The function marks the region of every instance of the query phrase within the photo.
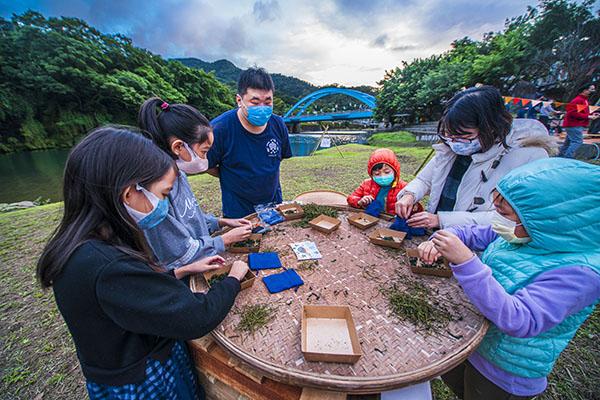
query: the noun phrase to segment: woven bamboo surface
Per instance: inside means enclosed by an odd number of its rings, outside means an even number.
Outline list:
[[[310,191],[302,193],[295,197],[294,201],[300,202],[305,204],[312,203],[324,205],[347,206],[347,195],[338,191],[328,190],[323,189],[321,190]]]
[[[356,393],[373,393],[428,380],[449,370],[461,362],[475,349],[487,330],[487,323],[465,296],[455,279],[415,275],[410,270],[404,249],[389,249],[371,244],[366,237],[372,230],[390,225],[388,221],[380,221],[377,226],[362,231],[347,222],[347,211],[340,211],[341,226],[336,232],[326,234],[307,228],[294,227],[292,221],[277,225],[274,230],[263,237],[260,251],[277,251],[284,267],[296,269],[306,283],[296,291],[290,290],[270,295],[260,278],[282,270],[262,270],[252,287],[241,292],[236,301],[236,307],[247,304],[268,303],[276,307],[275,318],[266,326],[252,335],[237,330],[240,315],[232,311],[213,333],[214,338],[233,355],[270,377],[286,383]],[[364,356],[354,365],[305,361],[301,352],[301,312],[303,304],[350,305]],[[439,301],[452,311],[454,320],[446,327],[433,335],[418,329],[409,322],[400,320],[391,313],[387,300],[378,289],[395,279],[400,281],[415,280],[427,286],[432,301]],[[289,244],[305,240],[314,241],[323,256],[315,270],[302,270]],[[193,291],[203,291],[207,288],[201,276],[192,278],[191,285]],[[225,253],[227,261],[247,260],[247,255]],[[405,247],[416,247],[420,240],[404,241]]]

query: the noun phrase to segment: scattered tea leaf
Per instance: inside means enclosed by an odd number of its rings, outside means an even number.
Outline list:
[[[428,300],[429,296],[429,290],[421,283],[409,280],[404,280],[401,288],[398,283],[394,283],[390,286],[381,288],[380,291],[387,297],[389,306],[392,312],[399,318],[410,322],[417,327],[429,332],[437,332],[448,325],[454,318],[450,312],[443,306],[439,304],[435,305]]]
[[[214,284],[223,280],[228,276],[228,273],[220,273],[222,274],[217,274],[212,276],[208,281],[209,286],[213,286]]]
[[[236,310],[236,314],[241,315],[238,327],[241,331],[248,333],[253,333],[265,326],[274,318],[275,308],[274,308],[267,304],[256,304],[252,305],[245,305],[240,309]]]

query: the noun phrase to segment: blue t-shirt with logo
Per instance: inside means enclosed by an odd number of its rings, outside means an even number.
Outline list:
[[[254,134],[246,130],[242,125],[237,115],[237,108],[221,114],[211,122],[214,130],[214,143],[208,154],[209,168],[219,167],[222,198],[223,216],[230,218],[239,218],[254,213],[254,205],[283,201],[279,178],[279,171],[281,160],[292,157],[287,128],[281,117],[276,115],[271,116],[264,131],[259,134]]]

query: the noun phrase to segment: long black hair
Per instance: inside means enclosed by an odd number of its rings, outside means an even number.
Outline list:
[[[151,250],[143,234],[128,213],[122,203],[122,193],[129,186],[139,184],[146,187],[163,176],[174,166],[174,162],[150,140],[131,128],[125,127],[108,126],[94,129],[70,152],[65,167],[63,187],[64,205],[64,213],[60,224],[45,247],[37,265],[37,276],[43,288],[50,287],[74,251],[81,245],[91,239],[98,239],[113,245],[129,255],[147,263],[154,268],[160,268],[155,261]]]
[[[172,152],[169,143],[169,138],[174,137],[183,141],[189,145],[196,143],[203,143],[209,139],[209,135],[212,130],[209,120],[194,107],[184,104],[170,104],[157,97],[152,97],[144,102],[141,107],[138,114],[138,123],[141,129],[148,133],[156,144],[173,158],[178,158]]]
[[[468,134],[464,129],[470,129],[477,128],[483,152],[487,151],[496,143],[502,143],[507,148],[505,139],[511,130],[513,118],[506,108],[500,92],[493,86],[484,85],[479,87],[473,87],[462,91],[454,95],[447,103],[437,127],[437,131],[440,136]]]

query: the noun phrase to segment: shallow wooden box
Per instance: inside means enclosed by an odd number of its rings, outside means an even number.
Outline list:
[[[301,348],[304,358],[308,361],[315,361],[345,363],[356,363],[362,355],[355,325],[352,316],[350,307],[342,306],[304,305],[302,311],[301,340]],[[322,347],[328,347],[329,351]],[[320,346],[324,350],[319,350]]]
[[[409,260],[409,265],[412,272],[418,274],[434,276],[451,278],[453,274],[448,262],[445,258],[441,258],[445,267],[444,269],[439,269],[418,267],[411,265]],[[406,253],[409,258],[417,258],[419,257],[418,250],[414,248],[406,249]]]
[[[353,213],[348,216],[348,222],[352,225],[362,230],[365,230],[378,224],[379,218],[370,215],[363,212],[358,213]],[[363,222],[364,219],[368,222]]]
[[[393,248],[398,249],[402,247],[402,242],[406,236],[406,233],[398,231],[385,228],[382,228],[375,230],[369,234],[369,240],[373,243],[381,246]],[[382,234],[384,236],[389,236],[393,238],[398,238],[398,241],[392,240],[390,241],[381,239]]]
[[[257,245],[250,247],[236,247],[235,244],[231,244],[228,248],[228,251],[232,253],[255,253],[259,251],[260,249],[260,242],[262,238],[262,234],[253,234],[246,240],[253,240],[257,242]]]
[[[283,216],[286,220],[294,220],[302,218],[304,215],[304,211],[302,207],[298,204],[293,203],[291,204],[279,205],[278,210]],[[298,210],[295,212],[286,214],[286,210],[288,212],[291,210]]]
[[[339,219],[331,217],[324,215],[320,215],[308,223],[313,228],[321,232],[326,233],[330,233],[338,229],[341,223]],[[327,223],[332,226],[326,227],[322,226],[321,223]]]
[[[213,276],[225,273],[227,274],[230,272],[232,265],[226,265],[218,269],[209,271],[203,273],[204,278],[206,281],[208,286],[210,287],[209,281]],[[240,281],[241,290],[247,289],[253,285],[255,280],[255,275],[249,269],[244,278]]]

